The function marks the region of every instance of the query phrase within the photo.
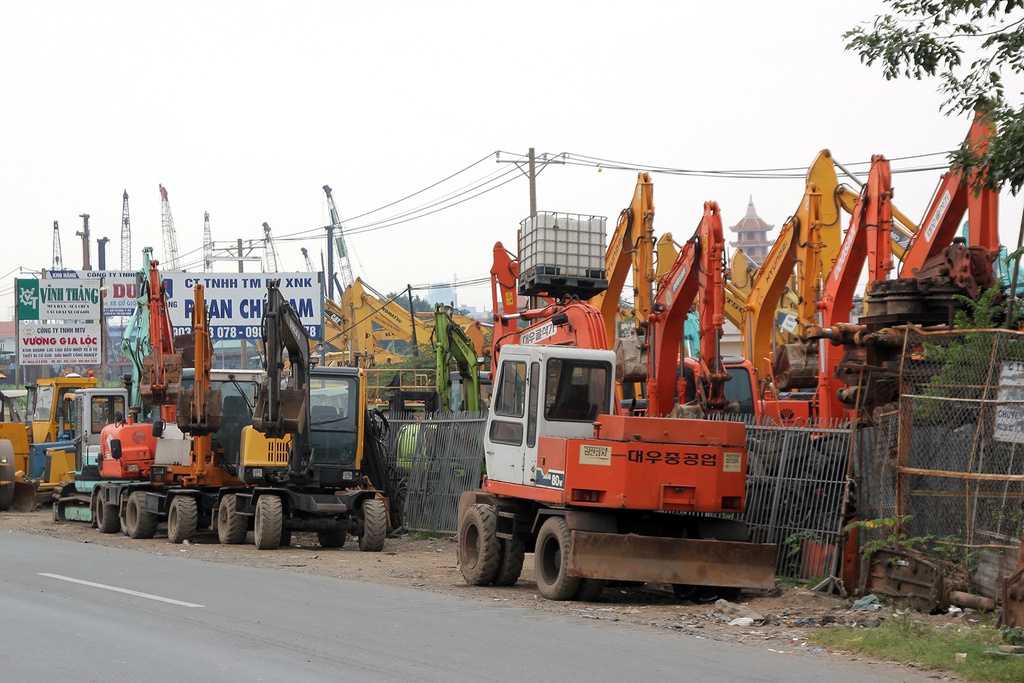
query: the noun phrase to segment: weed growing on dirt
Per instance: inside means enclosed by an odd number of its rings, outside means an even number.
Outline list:
[[[875,628],[837,628],[823,629],[809,633],[809,638],[814,644],[837,650],[847,650],[861,653],[874,657],[913,665],[918,668],[952,671],[965,680],[977,683],[1020,683],[1024,678],[1024,657],[1001,657],[985,653],[998,647],[1001,641],[999,632],[994,626],[990,616],[976,624],[967,622],[944,628],[934,628],[922,622],[912,614],[901,614]],[[965,653],[967,657],[958,662],[957,653]]]

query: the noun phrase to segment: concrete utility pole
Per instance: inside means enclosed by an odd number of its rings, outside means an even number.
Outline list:
[[[530,215],[535,216],[537,211],[536,200],[536,177],[535,154],[535,150],[531,147],[528,152],[529,176]]]
[[[244,338],[240,340],[240,353],[241,357],[240,362],[240,368],[244,370],[248,368],[247,351],[248,341]],[[243,242],[240,237],[237,241],[238,270],[239,274],[244,272],[243,247]]]
[[[496,157],[496,163],[513,163],[528,177],[529,187],[530,216],[534,216],[537,212],[536,185],[536,176],[550,163],[565,164],[565,155],[563,154],[553,156],[546,153],[537,156],[532,146],[528,151],[525,163],[522,158],[516,159],[502,159],[499,152]],[[526,170],[522,169],[525,164]]]
[[[92,270],[90,260],[90,243],[89,214],[81,214],[80,217],[83,218],[83,230],[75,233],[82,238],[83,250],[83,270],[87,271]]]

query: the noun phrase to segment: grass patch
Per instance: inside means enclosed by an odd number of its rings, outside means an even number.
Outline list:
[[[906,664],[913,663],[917,668],[952,671],[965,680],[980,683],[1021,683],[1024,679],[1024,656],[1003,657],[986,654],[986,650],[996,649],[1001,642],[993,617],[987,617],[977,622],[949,622],[945,628],[936,628],[919,620],[911,613],[890,618],[877,628],[828,628],[808,632],[807,636],[814,644],[836,650],[847,650],[868,655],[874,658],[894,661]],[[956,661],[956,653],[967,653],[965,661]]]

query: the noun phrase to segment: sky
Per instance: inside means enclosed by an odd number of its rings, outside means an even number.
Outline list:
[[[0,321],[13,319],[13,281],[52,266],[53,222],[58,221],[65,268],[82,268],[81,213],[90,214],[91,264],[98,266],[96,239],[107,236],[106,269],[121,268],[122,192],[129,192],[133,270],[140,267],[142,248],[150,245],[164,262],[159,185],[167,189],[182,262],[191,271],[201,271],[205,211],[218,255],[243,240],[248,254],[262,256],[263,222],[272,227],[279,271],[305,271],[302,246],[319,267],[330,220],[323,184],[330,185],[344,227],[352,273],[382,293],[456,280],[476,284],[459,288],[459,305],[490,308],[489,272],[495,241],[516,252],[516,230],[530,209],[527,176],[506,159],[564,154],[625,162],[626,170],[550,163],[537,175],[537,209],[608,216],[609,232],[633,195],[639,165],[703,171],[794,169],[788,178],[761,179],[653,174],[656,236],[670,231],[681,242],[695,231],[706,200],[718,201],[726,227],[740,221],[750,200],[776,233],[803,197],[803,173],[821,148],[864,175],[872,153],[893,159],[895,204],[913,220],[922,216],[942,171],[900,171],[948,164],[942,153],[957,146],[968,132],[968,119],[943,116],[937,81],[888,80],[845,50],[841,33],[885,10],[881,0],[733,0],[727,3],[650,2],[630,8],[607,0],[509,3],[451,2],[70,2],[56,1],[0,5],[0,235]],[[1023,198],[1004,195],[999,209],[1002,242],[1016,245]],[[237,261],[217,261],[216,272],[237,272]],[[261,270],[259,262],[245,262],[245,271]]]

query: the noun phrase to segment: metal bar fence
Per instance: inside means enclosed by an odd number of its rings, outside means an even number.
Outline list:
[[[455,533],[457,529],[457,505],[462,492],[481,486],[484,452],[482,447],[487,412],[451,412],[445,413],[415,414],[411,413],[389,414],[389,469],[398,480],[395,488],[403,492],[402,499],[392,504],[402,505],[404,524],[407,530],[427,533]]]
[[[835,576],[841,556],[842,523],[848,484],[847,472],[851,452],[850,441],[855,432],[837,420],[798,426],[783,426],[751,423],[747,424],[748,467],[746,509],[738,518],[748,523],[753,542],[777,544],[776,574],[787,578],[809,580]]]

